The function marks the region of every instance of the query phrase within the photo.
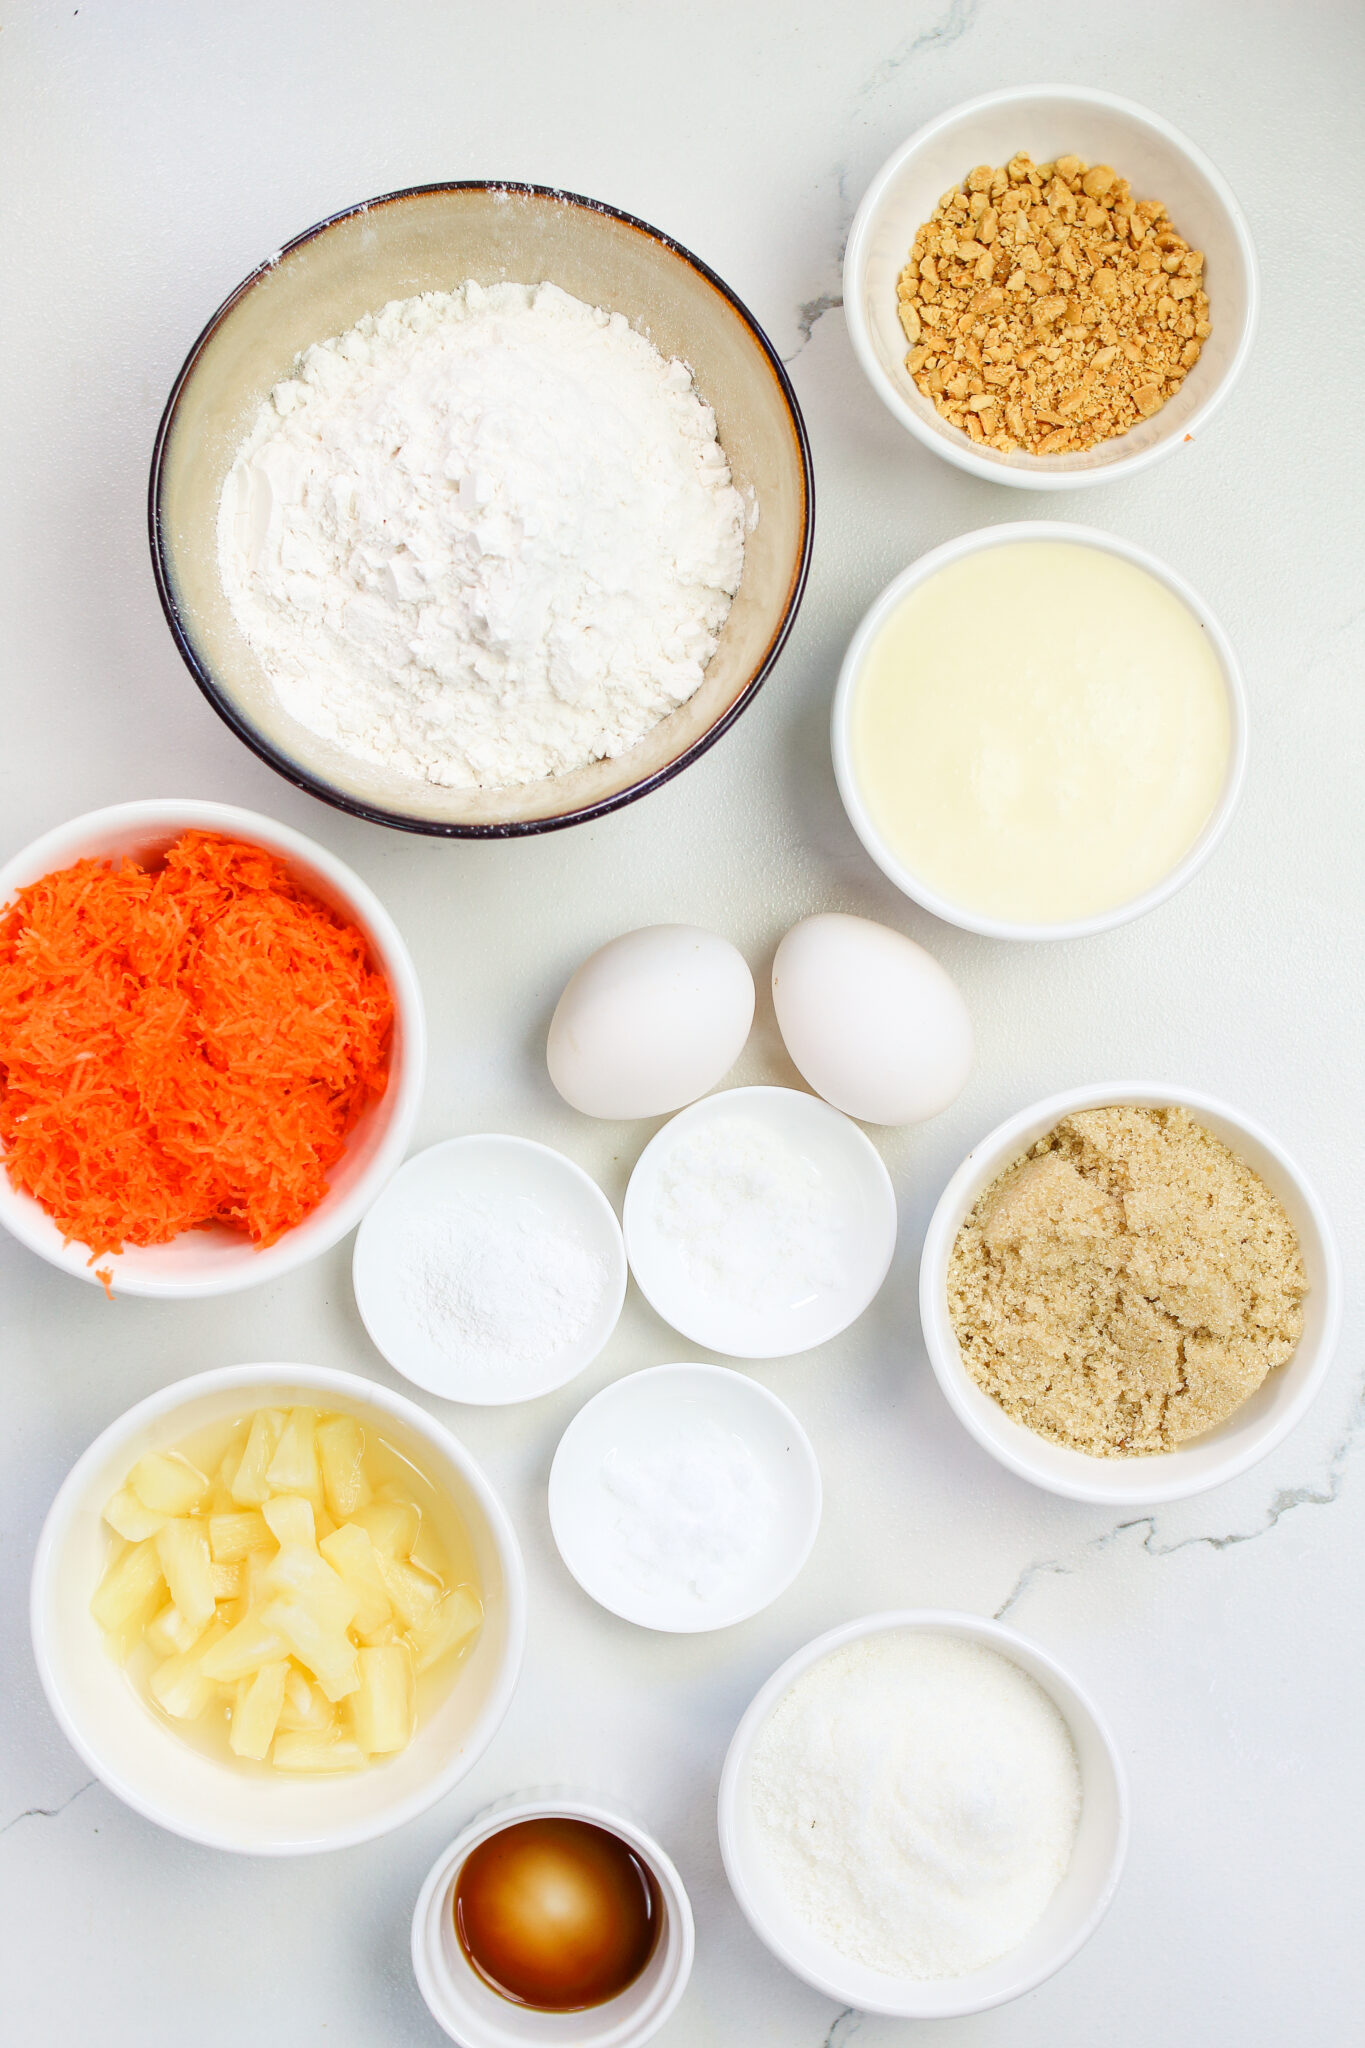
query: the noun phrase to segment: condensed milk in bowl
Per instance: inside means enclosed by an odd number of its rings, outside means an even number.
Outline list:
[[[858,627],[844,661],[834,702],[832,748],[839,789],[851,822],[872,858],[904,893],[946,921],[989,936],[1037,940],[1081,937],[1128,921],[1170,897],[1202,865],[1226,830],[1240,791],[1246,756],[1246,705],[1236,658],[1218,622],[1187,584],[1154,558],[1111,535],[1067,523],[1027,522],[981,529],[926,554],[888,585]]]

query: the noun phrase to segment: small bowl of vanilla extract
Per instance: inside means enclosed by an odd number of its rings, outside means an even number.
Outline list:
[[[421,1890],[413,1918],[412,1953],[417,1983],[434,2018],[461,2048],[637,2048],[661,2028],[683,1996],[694,1958],[694,1930],[690,1904],[676,1868],[661,1847],[632,1821],[579,1794],[549,1793],[505,1798],[476,1818],[438,1859]]]

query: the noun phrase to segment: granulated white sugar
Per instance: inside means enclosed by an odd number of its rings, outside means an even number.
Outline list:
[[[1016,1947],[1039,1920],[1070,1862],[1081,1806],[1080,1772],[1068,1727],[1040,1686],[1009,1659],[983,1645],[943,1634],[890,1629],[836,1649],[799,1678],[775,1708],[760,1736],[749,1773],[750,1798],[763,1854],[792,1913],[841,1953],[885,1974],[922,1980],[960,1977],[984,1967]]]

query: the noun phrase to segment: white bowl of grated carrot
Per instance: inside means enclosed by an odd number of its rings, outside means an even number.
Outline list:
[[[58,1268],[122,1294],[183,1299],[227,1293],[277,1277],[329,1249],[355,1225],[407,1152],[425,1074],[425,1020],[416,973],[397,927],[369,888],[343,863],[302,834],[246,809],[199,800],[144,800],[89,813],[49,832],[0,867],[0,1226]]]

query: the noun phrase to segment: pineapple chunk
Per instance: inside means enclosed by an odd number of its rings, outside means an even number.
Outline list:
[[[314,1527],[315,1539],[319,1544],[324,1537],[332,1534],[338,1525],[324,1508],[314,1514]]]
[[[405,1561],[387,1557],[381,1553],[378,1558],[379,1569],[393,1610],[406,1628],[411,1629],[430,1620],[442,1595],[443,1589],[441,1583],[419,1568]]]
[[[324,1502],[316,1439],[317,1412],[313,1408],[300,1407],[290,1410],[286,1424],[266,1473],[267,1482],[272,1494],[303,1494],[315,1509],[322,1509]]]
[[[361,1424],[353,1417],[339,1414],[322,1423],[317,1429],[316,1438],[327,1508],[339,1524],[372,1500],[372,1491],[363,1466],[365,1440]]]
[[[315,1550],[304,1545],[290,1544],[282,1547],[270,1561],[262,1575],[262,1586],[270,1595],[299,1601],[310,1609],[325,1630],[340,1634],[348,1627],[356,1611],[359,1596]]]
[[[299,1545],[312,1549],[317,1542],[313,1507],[309,1500],[299,1495],[280,1494],[266,1502],[261,1511],[262,1517],[278,1545]]]
[[[208,1526],[211,1556],[215,1563],[228,1564],[240,1562],[252,1552],[263,1549],[273,1549],[275,1541],[262,1513],[254,1509],[210,1514]]]
[[[367,1754],[387,1754],[403,1749],[412,1737],[416,1716],[415,1671],[412,1653],[406,1643],[386,1647],[360,1648],[357,1656],[361,1686],[347,1699],[347,1709],[356,1743]]]
[[[417,1673],[423,1672],[438,1660],[466,1643],[478,1632],[483,1618],[482,1602],[472,1585],[463,1584],[456,1587],[441,1600],[429,1618],[410,1629],[408,1638],[414,1651]]]
[[[167,1518],[164,1514],[147,1508],[130,1486],[125,1486],[112,1496],[103,1511],[103,1519],[122,1537],[132,1543],[139,1543],[155,1535]]]
[[[215,1683],[203,1672],[204,1661],[225,1633],[220,1623],[214,1621],[191,1649],[158,1665],[150,1675],[149,1686],[154,1699],[163,1711],[175,1718],[189,1720],[198,1718],[217,1695]]]
[[[286,1418],[284,1411],[262,1409],[254,1413],[245,1446],[230,1486],[233,1501],[240,1507],[261,1506],[270,1495],[266,1474],[285,1426]]]
[[[223,1457],[213,1478],[207,1504],[208,1512],[218,1514],[231,1512],[235,1505],[231,1491],[232,1484],[241,1461],[243,1446],[239,1444],[231,1448]]]
[[[155,1539],[149,1539],[125,1551],[106,1571],[91,1601],[91,1613],[101,1627],[112,1633],[117,1633],[149,1618],[165,1597],[165,1581]]]
[[[188,1622],[173,1602],[167,1602],[147,1625],[143,1637],[151,1650],[160,1658],[164,1659],[183,1654],[193,1647],[205,1631]]]
[[[213,1615],[215,1601],[207,1527],[204,1522],[185,1518],[166,1521],[154,1540],[164,1576],[176,1605],[191,1624],[206,1625]]]
[[[358,1511],[349,1519],[364,1528],[376,1550],[389,1556],[407,1558],[418,1539],[421,1514],[411,1502],[376,1501]]]
[[[351,1623],[358,1634],[364,1639],[390,1621],[391,1606],[372,1543],[364,1528],[355,1523],[345,1523],[319,1543],[320,1553],[358,1598]]]
[[[334,1731],[337,1725],[336,1711],[321,1691],[296,1664],[290,1663],[287,1669],[284,1700],[278,1724],[281,1731],[295,1731],[306,1730],[316,1734]]]
[[[150,1452],[137,1462],[129,1476],[128,1484],[146,1509],[167,1516],[189,1515],[197,1508],[209,1490],[209,1479],[177,1453]]]
[[[240,1595],[243,1576],[241,1563],[225,1564],[213,1562],[210,1567],[210,1576],[215,1602],[234,1602]]]
[[[367,1760],[356,1743],[346,1738],[320,1736],[304,1731],[277,1734],[271,1753],[271,1761],[277,1769],[301,1772],[333,1772],[361,1768]]]
[[[289,1667],[287,1660],[281,1659],[261,1666],[252,1678],[238,1680],[229,1733],[229,1745],[235,1755],[258,1760],[264,1759],[274,1738],[284,1699],[285,1685]]]
[[[314,1676],[329,1700],[335,1703],[357,1689],[359,1681],[355,1647],[341,1630],[328,1628],[313,1609],[300,1598],[275,1600],[262,1611],[261,1618],[265,1625],[280,1632],[294,1655]]]
[[[231,1629],[220,1633],[207,1660],[205,1676],[211,1679],[231,1682],[252,1675],[264,1665],[287,1657],[289,1646],[283,1635],[267,1618],[267,1610],[253,1609]]]

